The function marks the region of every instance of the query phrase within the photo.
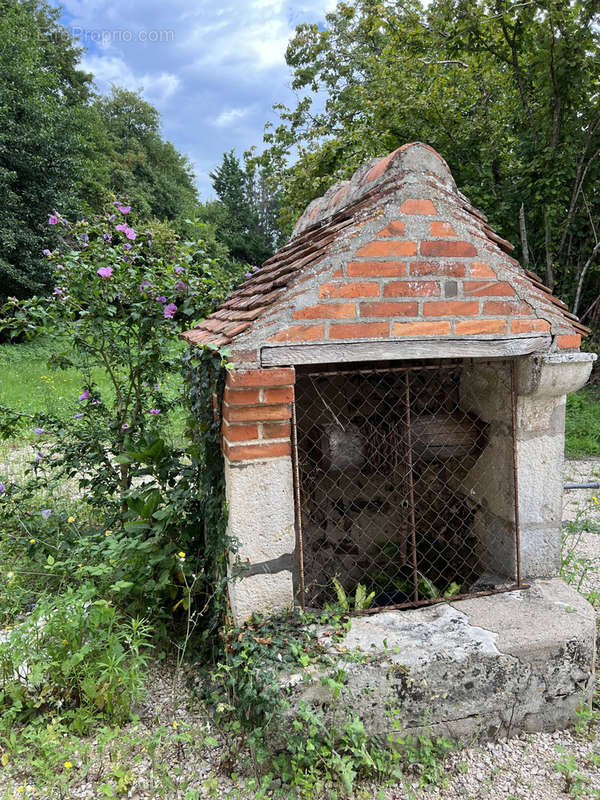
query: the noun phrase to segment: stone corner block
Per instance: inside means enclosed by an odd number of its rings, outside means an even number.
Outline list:
[[[253,613],[267,614],[292,608],[294,603],[293,579],[291,571],[286,570],[278,573],[254,575],[232,581],[229,586],[229,595],[234,624],[238,625],[242,624],[250,618]]]
[[[595,354],[582,352],[569,353],[537,354],[518,360],[518,395],[529,395],[534,394],[549,397],[559,397],[576,391],[586,383],[589,377],[596,358]]]
[[[283,457],[261,461],[233,464],[225,463],[226,494],[229,514],[228,523],[228,535],[238,542],[239,548],[236,554],[242,561],[251,565],[274,559],[295,550],[295,521],[293,475],[291,458]]]

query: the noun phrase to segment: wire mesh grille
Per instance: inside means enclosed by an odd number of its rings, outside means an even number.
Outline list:
[[[518,581],[518,527],[515,514],[514,395],[510,361],[468,362],[374,369],[328,369],[298,374],[296,389],[296,458],[301,527],[299,568],[302,606],[320,608],[336,600],[336,581],[352,605],[360,583],[370,597],[370,608],[430,603],[450,597],[513,588]]]

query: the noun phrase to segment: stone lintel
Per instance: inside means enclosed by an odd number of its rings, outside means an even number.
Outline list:
[[[491,358],[512,357],[543,351],[549,348],[551,341],[550,335],[528,336],[515,336],[508,337],[486,336],[462,338],[410,338],[384,340],[342,341],[334,343],[265,346],[261,348],[261,366],[272,366],[407,359],[450,358]]]

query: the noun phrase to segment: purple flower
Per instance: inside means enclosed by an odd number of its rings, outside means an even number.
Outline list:
[[[161,413],[161,410],[159,409],[150,409],[149,408],[148,413],[153,415],[155,416]]]
[[[75,419],[79,419],[84,417],[84,414],[82,413],[77,413],[79,414],[75,414],[74,417]]]
[[[34,433],[38,435],[41,435],[45,433],[46,432],[42,429],[38,427],[35,427],[34,429]]]
[[[94,399],[96,400],[92,400],[92,405],[101,405],[102,403],[102,401],[98,399]]]
[[[63,290],[57,287],[55,287],[53,291],[53,295],[55,295],[59,296],[63,295]]]
[[[183,271],[183,267],[179,266],[177,266],[174,269],[174,271],[175,273],[179,273]]]
[[[118,209],[122,214],[127,215],[131,210],[131,206],[118,205]]]
[[[51,256],[51,251],[48,249],[44,249],[42,252],[43,255],[47,256]]]
[[[124,223],[121,223],[117,225],[116,224],[115,229],[118,231],[120,231],[124,233],[128,230],[128,226]]]
[[[126,423],[125,423],[121,426],[122,430],[128,430],[130,426]]]
[[[260,268],[258,266],[254,266],[253,268],[253,272],[255,272],[259,271]]]
[[[4,483],[0,482],[0,495],[4,493],[5,491],[5,487]]]
[[[135,240],[137,235],[135,231],[131,228],[126,228],[125,233],[126,237],[131,240]]]
[[[106,231],[103,235],[103,238],[107,241],[109,242],[112,241],[112,237],[111,233],[107,232]]]
[[[116,216],[115,214],[112,214],[108,216],[109,221],[112,222],[115,220]]]
[[[140,283],[139,288],[140,293],[146,293],[147,289],[152,287],[151,281],[145,280]]]
[[[174,315],[177,310],[177,306],[173,303],[169,303],[171,304],[166,305],[163,310],[163,314],[165,319],[173,319]]]
[[[127,242],[123,244],[123,250],[126,251],[131,249],[132,245],[128,242]]]
[[[79,397],[77,400],[82,401],[90,399],[91,393],[90,395],[90,390],[86,388]]]
[[[50,215],[49,214],[48,223],[50,225],[54,225],[58,224],[59,220],[58,216],[54,214]]]
[[[45,509],[40,511],[41,515],[44,520],[47,520],[51,514],[51,509]]]
[[[110,267],[102,267],[97,270],[97,273],[100,277],[104,278],[108,278],[112,275],[113,271],[114,270]]]
[[[180,280],[176,282],[175,287],[178,290],[182,291],[186,289],[187,289],[187,284],[183,281]]]
[[[246,272],[245,275],[246,278],[248,278],[252,277],[252,273],[250,272]]]
[[[83,233],[81,236],[81,241],[85,243],[86,243],[89,241],[89,237],[87,233]]]
[[[154,299],[158,302],[162,304],[166,303],[166,297],[161,295],[162,296],[158,296]]]

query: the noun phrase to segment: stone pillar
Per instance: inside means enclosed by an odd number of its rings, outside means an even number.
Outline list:
[[[579,389],[588,379],[595,356],[586,352],[526,355],[517,359],[516,439],[519,506],[521,572],[522,580],[559,575],[561,554],[565,411],[566,395]],[[516,551],[514,531],[514,493],[511,394],[511,373],[506,364],[479,363],[475,361],[464,369],[461,384],[461,406],[487,423],[487,445],[464,484],[480,506],[474,521],[474,531],[486,555],[486,562],[497,576],[514,579],[516,575]]]
[[[551,577],[559,574],[561,553],[566,394],[582,388],[589,376],[596,356],[589,353],[574,352],[530,356],[518,360],[517,432],[518,478],[521,554],[521,572],[524,580],[540,577]]]
[[[486,445],[463,484],[468,496],[479,505],[473,524],[473,532],[480,544],[482,561],[489,574],[482,576],[514,581],[516,577],[516,546],[514,528],[514,482],[512,436],[511,391],[511,367],[509,362],[503,361],[497,363],[486,361],[480,363],[475,360],[464,368],[461,379],[461,408],[486,423]]]
[[[235,576],[230,585],[229,593],[232,612],[236,624],[242,623],[254,612],[264,612],[284,609],[293,606],[293,583],[292,574],[295,544],[295,516],[293,475],[291,455],[291,420],[294,395],[295,372],[293,368],[271,368],[228,373],[223,402],[223,451],[225,459],[226,490],[229,515],[228,534],[238,545],[238,552],[231,557],[230,566],[231,574]]]

